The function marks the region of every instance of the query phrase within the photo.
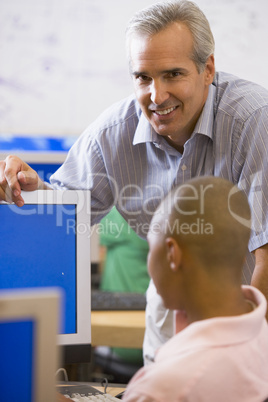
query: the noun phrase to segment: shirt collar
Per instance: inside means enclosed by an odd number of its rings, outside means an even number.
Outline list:
[[[167,354],[174,354],[175,349],[180,353],[187,352],[191,350],[205,348],[228,346],[245,342],[257,336],[265,320],[266,308],[267,304],[265,298],[261,292],[250,286],[242,286],[243,293],[246,299],[251,301],[257,305],[256,309],[249,313],[231,317],[218,317],[195,322],[191,324],[171,338],[158,352],[156,357],[158,361],[163,360]]]
[[[196,124],[195,128],[193,132],[192,137],[196,134],[202,134],[207,136],[212,139],[213,139],[213,135],[214,113],[214,108],[216,92],[216,88],[213,84],[209,86],[208,96],[201,114]]]
[[[165,151],[172,155],[178,156],[179,153],[175,148],[168,144],[168,143],[163,137],[156,133],[152,126],[151,125],[142,113],[135,133],[133,141],[133,145],[149,142],[149,143],[153,143],[156,147]]]
[[[199,133],[200,134],[206,135],[212,139],[213,135],[214,111],[214,102],[216,93],[216,89],[213,84],[209,86],[208,96],[206,101],[202,112],[198,120],[194,130],[192,136]],[[160,136],[156,133],[142,112],[139,121],[134,137],[133,141],[133,145],[149,142],[153,142],[161,148],[164,145],[168,145],[166,141]],[[170,145],[169,148],[173,148]]]
[[[133,145],[134,145],[147,142],[156,142],[158,141],[160,136],[156,133],[151,125],[142,112],[141,114],[138,125],[136,129],[133,141]]]

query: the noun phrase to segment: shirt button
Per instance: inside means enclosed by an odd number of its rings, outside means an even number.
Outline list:
[[[187,168],[187,167],[184,163],[181,168],[184,172]]]

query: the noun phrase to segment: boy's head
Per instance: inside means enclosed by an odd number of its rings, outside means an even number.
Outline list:
[[[195,294],[198,286],[202,286],[204,294],[207,287],[216,289],[220,283],[223,289],[227,286],[240,287],[241,283],[242,268],[250,235],[250,208],[245,194],[230,182],[219,178],[207,176],[194,179],[174,189],[168,195],[163,201],[155,213],[150,225],[148,239],[150,250],[148,256],[148,269],[157,289],[158,293],[162,296],[165,306],[172,309],[184,309],[188,302],[187,298]]]

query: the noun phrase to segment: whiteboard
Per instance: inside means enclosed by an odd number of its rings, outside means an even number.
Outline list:
[[[132,93],[132,86],[125,54],[124,33],[127,22],[134,12],[155,2],[148,0],[8,0],[0,0],[1,11],[0,16],[0,135],[22,135],[77,136],[107,107],[114,102]],[[208,17],[216,42],[216,69],[226,71],[256,82],[268,88],[268,53],[266,42],[268,35],[268,0],[197,0],[196,2]]]

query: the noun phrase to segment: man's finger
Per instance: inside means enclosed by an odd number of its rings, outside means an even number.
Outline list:
[[[22,171],[18,172],[17,177],[19,183],[22,190],[30,191],[35,190],[37,189],[38,185],[38,177],[37,173],[33,170],[32,169],[27,171]]]
[[[6,179],[4,173],[6,166],[6,165],[5,161],[0,161],[0,187],[3,183],[5,186],[6,182]]]
[[[21,191],[20,185],[18,181],[17,176],[18,172],[22,169],[22,165],[21,160],[17,158],[12,156],[8,156],[5,160],[5,164],[4,175],[6,179],[7,183],[7,184],[10,188],[11,192],[14,197],[18,197],[20,195]]]

